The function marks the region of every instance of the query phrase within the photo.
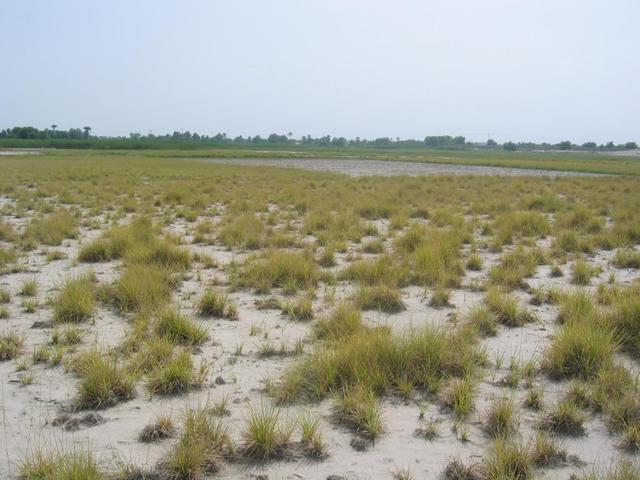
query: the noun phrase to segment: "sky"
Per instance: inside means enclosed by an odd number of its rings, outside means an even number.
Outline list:
[[[127,135],[131,132],[160,134],[182,129],[211,135],[223,131],[232,136],[291,132],[295,135],[422,138],[426,135],[462,135],[471,140],[526,141],[621,142],[640,139],[640,0],[631,0],[268,0],[55,0],[0,0],[0,128],[29,124],[43,129],[57,123],[59,129],[90,126],[95,135]]]

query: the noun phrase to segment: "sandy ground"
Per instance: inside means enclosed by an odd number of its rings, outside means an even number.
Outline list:
[[[265,159],[259,158],[210,158],[202,161],[222,164],[264,166],[271,166],[301,169],[315,171],[324,171],[345,174],[351,176],[399,176],[406,175],[411,176],[434,175],[515,176],[540,176],[553,177],[576,176],[607,176],[602,174],[576,172],[482,166],[440,164],[417,162],[393,161],[362,159],[315,159],[293,158]]]
[[[37,446],[90,444],[108,468],[122,461],[151,468],[170,449],[173,439],[154,444],[139,443],[138,434],[157,414],[169,412],[178,420],[185,407],[215,402],[228,395],[229,415],[226,420],[234,437],[239,440],[249,406],[271,401],[264,391],[266,378],[276,380],[295,359],[291,356],[258,358],[258,350],[263,343],[292,345],[302,338],[308,351],[312,348],[307,339],[312,323],[291,321],[275,310],[257,310],[253,302],[261,296],[245,291],[230,294],[239,307],[239,320],[199,320],[193,309],[204,284],[214,278],[224,281],[227,275],[218,267],[191,273],[174,296],[174,303],[208,329],[211,338],[194,357],[211,365],[209,380],[204,389],[186,395],[152,399],[141,384],[134,399],[97,412],[103,420],[94,425],[84,412],[71,412],[77,379],[60,366],[33,365],[34,384],[22,386],[15,362],[0,362],[0,403],[1,419],[0,444],[0,478],[15,477],[20,460]],[[501,369],[490,368],[479,388],[475,411],[466,427],[468,441],[461,441],[461,432],[455,433],[451,414],[419,396],[407,402],[394,397],[383,400],[385,432],[366,452],[355,451],[350,445],[353,434],[331,422],[331,401],[286,409],[282,414],[291,418],[306,410],[320,415],[329,456],[323,461],[296,460],[253,465],[229,465],[216,477],[248,479],[389,479],[397,469],[407,469],[417,478],[436,478],[454,456],[477,461],[490,441],[482,429],[483,414],[494,397],[511,396],[520,404],[526,392],[522,386],[513,390],[500,385],[499,380],[507,375],[511,357],[524,361],[539,357],[557,328],[554,320],[558,312],[553,305],[531,306],[539,321],[519,328],[501,328],[497,336],[483,341],[490,360],[504,358]],[[88,266],[74,261],[81,241],[65,241],[61,249],[69,258],[48,263],[42,252],[36,251],[26,258],[26,271],[0,276],[1,286],[11,290],[10,319],[0,320],[0,332],[12,329],[26,335],[26,353],[50,341],[52,312],[46,301],[68,276],[92,269],[103,283],[117,277],[121,266],[116,262]],[[432,324],[447,326],[483,299],[483,294],[466,285],[485,279],[490,266],[498,262],[498,256],[487,251],[479,251],[484,260],[483,272],[468,272],[461,288],[453,291],[451,308],[434,309],[427,304],[431,293],[415,286],[402,291],[407,310],[397,314],[363,313],[369,325],[387,325],[395,331]],[[554,469],[541,472],[541,478],[562,479],[595,466],[607,466],[624,454],[617,446],[619,438],[610,435],[600,416],[591,417],[586,424],[587,436],[561,438],[572,460]],[[528,284],[592,289],[615,273],[618,283],[626,284],[640,277],[638,270],[620,270],[611,265],[612,252],[601,252],[589,259],[604,269],[588,288],[568,284],[571,264],[563,265],[565,277],[550,279],[548,266],[541,266]],[[84,341],[79,349],[89,349],[94,345],[115,346],[122,340],[129,321],[105,307],[99,307],[94,322],[83,325]],[[38,281],[38,308],[35,313],[25,313],[20,305],[19,287],[26,278]],[[188,248],[211,255],[222,265],[245,256],[244,252],[231,252],[220,247],[199,245]],[[421,414],[439,423],[439,437],[431,441],[413,436]],[[519,433],[525,440],[533,436],[538,415],[521,407],[519,411]],[[565,385],[551,382],[538,375],[535,382],[544,392],[546,405],[551,405]],[[317,316],[331,310],[325,299],[331,289],[320,284],[314,306]],[[77,430],[69,431],[52,423],[58,416],[68,412],[80,422]],[[353,288],[343,282],[336,287],[337,298],[348,298]],[[84,230],[80,237],[84,242],[101,234],[97,230]],[[169,228],[175,232],[185,231],[185,223],[178,222]],[[640,369],[636,361],[624,359],[637,373]],[[344,266],[347,253],[338,255],[339,265]],[[529,294],[518,292],[523,304],[528,302]],[[18,227],[25,219],[7,218]]]

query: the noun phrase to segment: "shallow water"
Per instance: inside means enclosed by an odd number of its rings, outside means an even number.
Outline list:
[[[314,171],[322,171],[345,174],[351,176],[395,176],[406,175],[411,176],[434,175],[479,175],[490,176],[494,175],[507,176],[546,176],[550,177],[573,176],[607,176],[602,174],[562,171],[484,166],[460,165],[417,162],[356,159],[318,159],[296,158],[209,158],[202,160],[207,162],[232,165],[269,166],[304,169]]]

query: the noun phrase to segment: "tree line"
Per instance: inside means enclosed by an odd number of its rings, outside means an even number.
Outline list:
[[[587,150],[626,150],[638,148],[637,143],[630,141],[623,144],[587,142],[577,145],[568,140],[553,144],[549,143],[517,142],[508,141],[501,144],[492,139],[482,142],[468,142],[464,136],[452,136],[448,135],[428,136],[421,140],[386,137],[371,139],[356,137],[352,139],[327,135],[319,137],[304,135],[298,139],[293,137],[292,133],[282,134],[273,133],[265,137],[259,135],[230,137],[225,133],[210,135],[187,131],[176,131],[162,135],[131,133],[127,136],[99,136],[91,135],[91,126],[61,130],[54,123],[50,128],[40,129],[30,126],[19,126],[0,130],[0,139],[5,146],[19,146],[22,140],[34,145],[88,148],[152,148],[156,146],[189,144],[195,147],[200,144],[223,145],[302,145],[339,148],[352,146],[359,147],[461,149],[470,148],[496,149],[501,148],[508,151],[547,149],[570,150],[574,149]]]

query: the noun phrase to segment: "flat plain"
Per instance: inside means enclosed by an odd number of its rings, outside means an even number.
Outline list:
[[[567,158],[564,169],[613,176],[503,175],[356,176],[268,166],[206,163],[207,152],[50,152],[0,157],[0,303],[0,405],[2,416],[0,477],[32,479],[190,479],[194,478],[345,479],[638,479],[640,440],[640,183],[636,159]],[[552,160],[536,153],[524,167],[542,168]],[[485,164],[511,166],[502,157]]]

